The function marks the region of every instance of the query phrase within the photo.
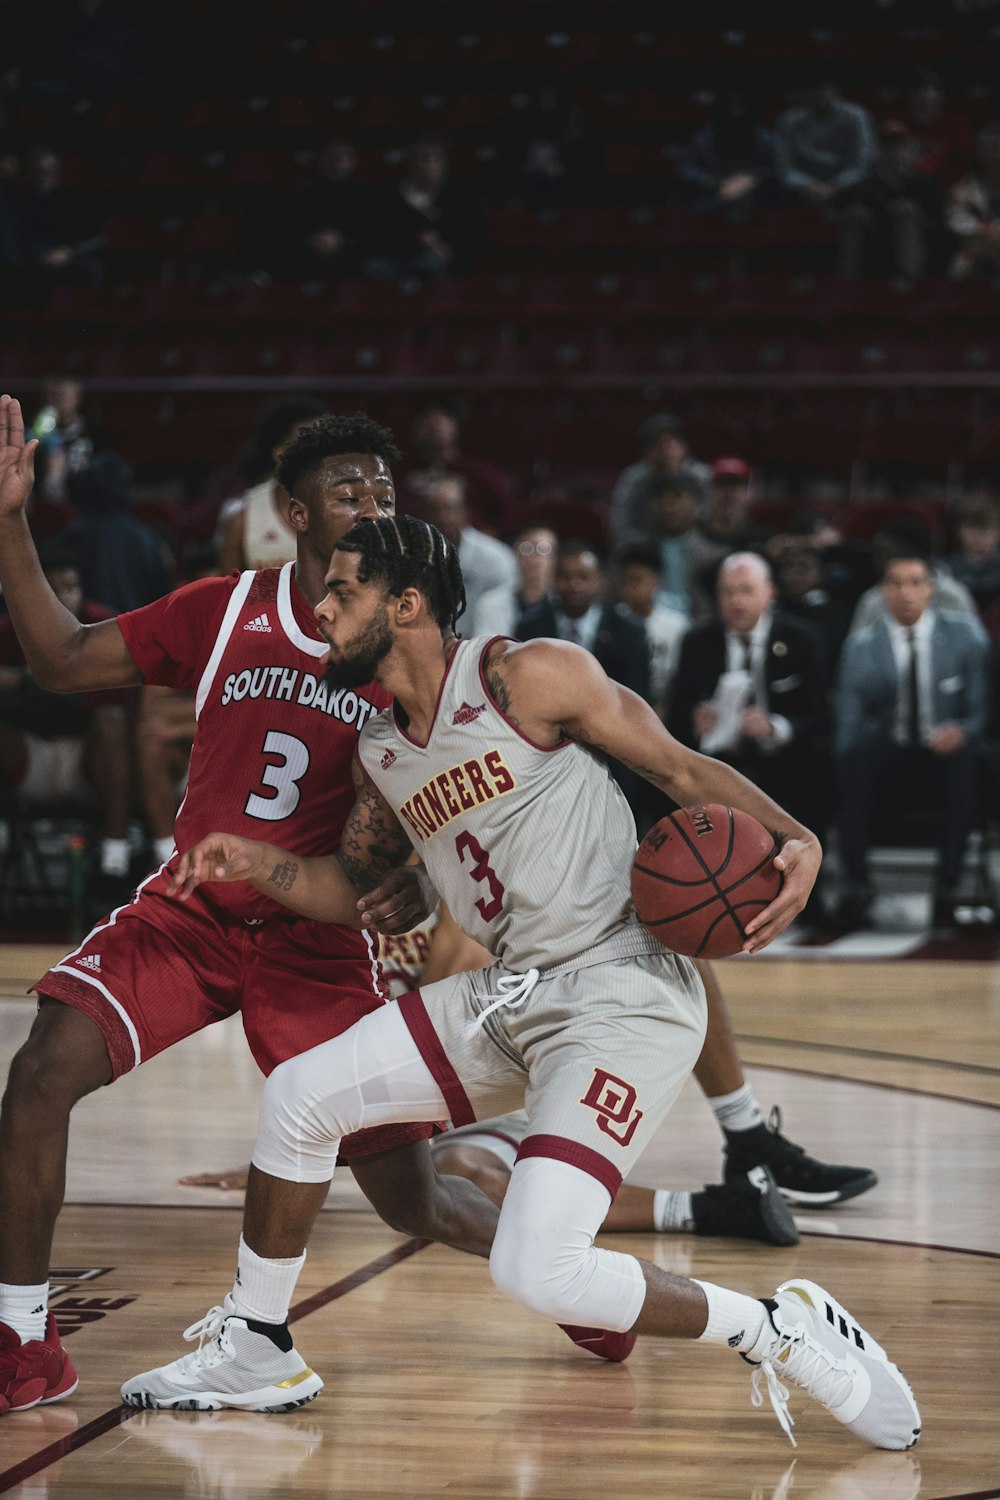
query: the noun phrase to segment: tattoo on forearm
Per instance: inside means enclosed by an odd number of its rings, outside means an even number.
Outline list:
[[[357,802],[345,826],[339,851],[341,865],[358,894],[363,895],[381,882],[389,872],[404,863],[411,848],[409,839],[372,783],[367,780],[360,788]]]
[[[268,881],[275,884],[281,889],[289,892],[294,884],[298,874],[299,867],[297,862],[289,860],[278,863],[273,868],[268,877]]]

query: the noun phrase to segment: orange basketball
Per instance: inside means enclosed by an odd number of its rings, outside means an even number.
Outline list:
[[[777,896],[783,880],[773,862],[779,847],[772,834],[748,813],[716,804],[680,810],[661,820],[646,836],[637,850],[631,878],[632,897],[641,922],[667,949],[690,957],[717,958],[739,953],[746,939],[745,925]]]

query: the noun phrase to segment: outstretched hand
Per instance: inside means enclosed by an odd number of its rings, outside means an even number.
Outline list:
[[[756,953],[768,945],[784,931],[805,906],[818,874],[822,858],[821,848],[817,840],[786,839],[774,861],[774,866],[783,876],[782,886],[777,898],[745,926],[747,938],[742,951],[748,953]]]
[[[24,438],[24,426],[20,403],[6,394],[0,397],[0,517],[13,516],[23,513],[34,482],[34,456],[39,443],[34,439],[26,444]]]
[[[260,842],[225,833],[211,833],[180,856],[167,891],[167,895],[186,902],[199,884],[207,882],[225,882],[253,880],[262,870],[264,846]]]
[[[439,897],[422,865],[408,865],[389,872],[377,888],[358,900],[358,910],[361,914],[361,923],[364,928],[389,936],[409,931],[424,921],[437,906]]]

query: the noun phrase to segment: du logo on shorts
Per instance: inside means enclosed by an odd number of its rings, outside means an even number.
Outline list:
[[[637,1093],[633,1086],[603,1069],[597,1068],[586,1092],[580,1102],[596,1112],[598,1128],[623,1147],[628,1147],[644,1112],[636,1109]]]

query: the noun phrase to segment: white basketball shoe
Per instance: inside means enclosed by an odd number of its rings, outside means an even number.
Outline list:
[[[312,1401],[323,1388],[323,1380],[308,1367],[295,1350],[286,1329],[287,1348],[245,1318],[235,1315],[232,1297],[227,1295],[222,1306],[213,1307],[204,1318],[184,1331],[185,1340],[198,1340],[198,1349],[172,1363],[129,1379],[121,1388],[122,1403],[130,1406],[182,1410],[212,1410],[227,1408],[274,1413],[290,1412]]]
[[[802,1388],[859,1437],[882,1449],[904,1450],[914,1446],[920,1435],[922,1421],[911,1391],[902,1374],[879,1345],[828,1292],[810,1280],[795,1279],[780,1285],[772,1298],[763,1300],[770,1322],[753,1348],[742,1356],[755,1366],[751,1400],[756,1407],[764,1402],[763,1382],[779,1422],[795,1447],[785,1379]]]

